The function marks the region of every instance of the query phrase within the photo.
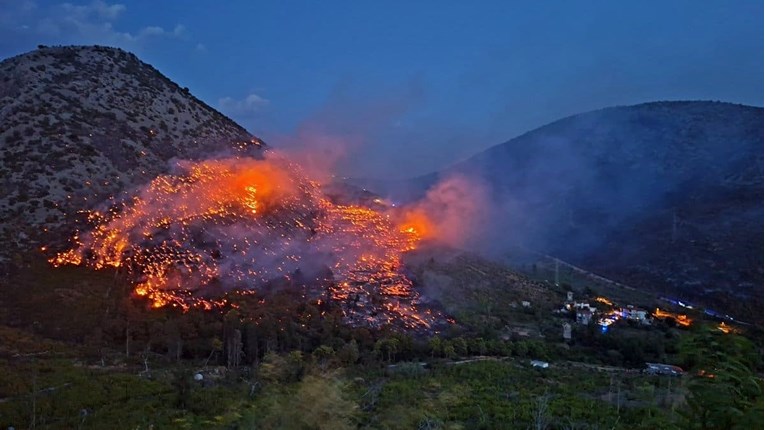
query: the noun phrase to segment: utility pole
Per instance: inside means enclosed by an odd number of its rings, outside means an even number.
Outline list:
[[[36,370],[33,376],[33,381],[32,404],[32,417],[31,424],[30,428],[34,430],[36,427],[36,406],[37,384],[37,375]]]
[[[556,257],[555,262],[555,285],[558,286],[559,284],[559,261]]]

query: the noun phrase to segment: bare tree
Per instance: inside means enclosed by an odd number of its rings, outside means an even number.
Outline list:
[[[205,361],[203,367],[205,367],[206,368],[210,360],[213,356],[216,353],[222,350],[223,348],[223,344],[221,340],[216,337],[212,341],[210,354]]]
[[[241,360],[243,353],[242,335],[240,329],[234,329],[227,338],[226,346],[227,360],[227,368],[235,368],[240,366]]]
[[[147,377],[151,377],[148,361],[149,355],[149,346],[147,345],[144,351],[141,355],[141,357],[143,360],[144,366],[144,370],[139,374],[142,375],[146,375]]]
[[[129,350],[130,342],[130,323],[129,318],[126,318],[125,337],[125,353],[126,357],[130,357],[129,356],[130,348]]]
[[[36,371],[33,376],[33,380],[32,403],[32,415],[30,428],[35,430],[36,426],[36,408],[37,386],[37,376]]]

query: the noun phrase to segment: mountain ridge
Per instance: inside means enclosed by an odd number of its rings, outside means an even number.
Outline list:
[[[423,193],[440,178],[458,174],[477,178],[489,188],[493,204],[487,226],[473,245],[495,254],[511,243],[550,253],[622,282],[657,290],[713,293],[745,291],[748,297],[762,281],[762,170],[762,108],[722,102],[667,101],[605,108],[557,120],[473,156],[446,169],[396,184],[354,181],[370,189],[404,199]],[[82,214],[171,169],[173,159],[201,157],[223,152],[244,151],[259,156],[266,145],[230,119],[205,104],[134,55],[120,49],[97,46],[44,47],[0,62],[0,217],[0,235],[19,250],[65,238],[82,220]],[[415,190],[396,196],[392,188]]]
[[[401,201],[420,197],[435,181],[453,175],[469,176],[488,186],[493,205],[485,209],[492,214],[494,226],[478,237],[476,246],[488,252],[500,253],[509,242],[554,255],[622,282],[664,292],[690,294],[719,292],[755,294],[762,281],[762,186],[763,108],[720,102],[672,101],[606,108],[567,117],[523,134],[443,170],[397,183],[361,180],[354,183]]]
[[[45,229],[56,235],[70,233],[68,226],[82,210],[93,209],[93,205],[149,180],[170,168],[170,161],[175,158],[193,158],[211,153],[238,150],[250,147],[257,151],[265,144],[236,123],[195,97],[148,64],[122,49],[99,46],[40,47],[36,50],[0,61],[0,197],[0,216],[4,220],[2,236],[22,245]]]

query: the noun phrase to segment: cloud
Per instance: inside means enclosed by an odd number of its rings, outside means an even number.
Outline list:
[[[151,26],[142,28],[137,34],[134,38],[138,39],[155,36],[181,37],[185,31],[185,27],[182,25],[176,25],[172,31],[165,30],[164,28],[157,26]]]
[[[81,18],[92,16],[107,20],[114,20],[127,9],[123,4],[111,4],[101,1],[94,1],[87,5],[76,5],[69,3],[63,3],[60,6],[66,14],[65,16]]]
[[[160,39],[171,40],[184,38],[187,29],[182,25],[178,24],[171,28],[154,25],[149,25],[133,29],[123,29],[119,21],[128,11],[127,5],[117,3],[110,3],[98,0],[87,3],[62,3],[54,5],[39,5],[33,1],[10,2],[0,1],[0,39],[5,39],[0,44],[0,50],[16,50],[31,43],[58,44],[97,44],[115,46],[134,51],[138,51],[150,41]]]
[[[225,97],[218,100],[218,108],[224,113],[233,117],[244,117],[253,115],[260,112],[269,105],[270,101],[254,93],[252,93],[241,99],[235,99],[231,97]]]
[[[161,35],[166,33],[164,29],[160,27],[154,26],[150,26],[142,29],[139,33],[139,35],[144,36]]]
[[[106,19],[116,19],[118,15],[119,15],[127,9],[124,5],[120,4],[109,5],[101,1],[94,2],[92,7],[97,11],[98,15]]]

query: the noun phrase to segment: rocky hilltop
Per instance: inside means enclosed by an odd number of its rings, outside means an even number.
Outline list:
[[[37,50],[0,62],[0,221],[0,233],[4,239],[22,245],[47,228],[49,234],[71,232],[70,223],[78,211],[91,208],[122,191],[146,182],[168,168],[172,158],[190,158],[234,148],[260,150],[263,144],[234,122],[209,106],[132,54],[120,49],[97,46],[41,47]]]

